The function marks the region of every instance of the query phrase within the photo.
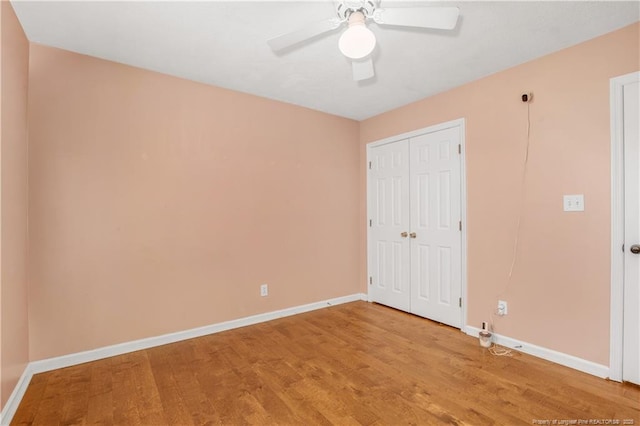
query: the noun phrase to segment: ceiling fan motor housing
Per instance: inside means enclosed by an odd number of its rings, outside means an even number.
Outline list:
[[[348,20],[352,13],[358,11],[362,12],[366,19],[372,16],[374,11],[376,8],[374,1],[370,0],[344,0],[342,1],[336,1],[336,12],[338,17],[343,20]]]

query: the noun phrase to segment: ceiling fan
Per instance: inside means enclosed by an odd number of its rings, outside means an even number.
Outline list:
[[[336,2],[336,12],[337,16],[313,23],[308,24],[298,30],[278,36],[267,41],[273,52],[280,52],[298,44],[334,30],[348,22],[348,27],[340,37],[338,45],[340,51],[348,58],[352,60],[353,79],[357,81],[369,79],[374,76],[373,62],[371,56],[376,44],[376,39],[374,33],[366,27],[366,21],[371,20],[380,25],[387,26],[414,27],[434,29],[451,30],[455,28],[460,10],[456,7],[419,7],[381,8],[377,6],[378,0],[342,0]]]

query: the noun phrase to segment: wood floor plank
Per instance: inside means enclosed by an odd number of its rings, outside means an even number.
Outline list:
[[[215,424],[238,425],[378,425],[403,424],[506,425],[531,424],[536,420],[603,420],[640,422],[640,388],[605,380],[518,352],[511,357],[496,357],[478,345],[478,341],[452,328],[375,304],[356,302],[280,319],[42,374],[34,376],[11,424],[28,425],[72,424],[135,425],[188,425]]]
[[[91,371],[91,381],[89,391],[89,399],[87,409],[87,424],[114,425],[113,400],[113,387],[111,362],[95,362],[90,365]]]
[[[139,407],[140,402],[138,393],[136,387],[133,369],[137,367],[134,354],[124,354],[114,359],[112,363],[113,391],[113,404],[114,420],[115,424],[141,425],[143,424]]]
[[[33,396],[33,397],[27,400],[23,399],[21,406],[25,415],[18,424],[15,417],[12,424],[26,425],[29,424],[35,424],[36,415],[40,412],[40,407],[43,401],[48,382],[52,375],[48,374],[37,374],[33,376],[29,385],[29,389]]]
[[[167,345],[149,349],[148,354],[150,367],[154,373],[154,380],[157,387],[160,400],[162,407],[172,407],[171,410],[164,410],[166,422],[171,425],[178,424],[190,425],[194,424],[193,419],[198,413],[190,413],[182,396],[179,389],[179,383],[175,376],[171,363],[171,354],[173,351],[171,345]],[[183,347],[183,342],[179,342],[178,346]]]
[[[66,390],[69,396],[64,399],[62,406],[62,415],[61,423],[66,424],[84,424],[86,421],[87,412],[86,408],[88,404],[90,383],[91,376],[90,371],[85,365],[80,365],[67,368],[67,372],[69,380]]]
[[[22,424],[45,425],[49,425],[52,418],[59,419],[63,416],[61,410],[64,399],[60,397],[60,393],[67,388],[67,381],[65,377],[66,369],[61,369],[46,373],[41,374],[47,377],[47,385],[39,403],[38,410],[33,417],[32,422],[24,420],[17,412],[13,419],[12,423]],[[32,389],[30,384],[18,409],[19,412],[26,399],[28,402],[30,398],[26,398],[27,393],[30,393]]]

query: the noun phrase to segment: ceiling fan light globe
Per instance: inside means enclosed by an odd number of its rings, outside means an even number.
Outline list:
[[[360,59],[365,57],[371,53],[374,49],[376,44],[376,39],[374,33],[363,25],[352,25],[341,35],[338,43],[341,53],[351,59]]]

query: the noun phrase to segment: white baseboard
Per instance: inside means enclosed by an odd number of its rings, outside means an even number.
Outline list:
[[[367,301],[367,295],[363,293],[357,293],[351,295],[335,298],[238,319],[163,335],[123,343],[53,358],[30,362],[26,368],[3,410],[0,417],[0,426],[9,425],[15,413],[33,375],[40,373],[93,361],[176,342],[238,328],[328,307],[360,300]]]
[[[494,333],[494,343],[525,353],[556,363],[568,367],[603,378],[607,378],[609,374],[609,367],[567,354],[521,341]],[[466,326],[463,332],[476,338],[481,330],[475,327]]]
[[[0,425],[5,426],[9,425],[24,395],[33,375],[33,373],[29,364],[27,364],[13,391],[7,401],[0,414]]]

